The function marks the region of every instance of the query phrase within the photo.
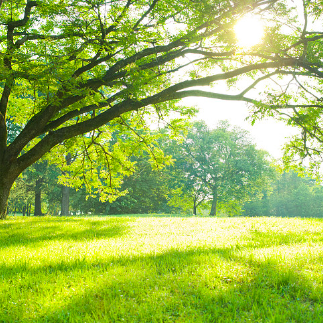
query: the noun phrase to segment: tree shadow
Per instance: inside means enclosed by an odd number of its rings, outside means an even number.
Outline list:
[[[128,231],[130,223],[134,221],[134,219],[126,218],[108,218],[97,220],[99,219],[83,218],[72,218],[66,217],[62,218],[54,217],[44,217],[40,218],[28,218],[28,221],[6,222],[0,223],[0,244],[1,248],[16,246],[23,246],[40,243],[47,241],[59,240],[64,241],[81,241],[95,239],[104,239],[120,237]]]
[[[316,281],[299,268],[296,262],[288,267],[280,262],[275,255],[253,256],[263,249],[307,242],[323,242],[323,232],[310,232],[311,238],[307,239],[297,233],[271,230],[263,231],[253,228],[242,235],[242,241],[237,247],[233,242],[230,246],[219,248],[193,248],[181,251],[174,249],[157,255],[127,256],[112,255],[108,257],[91,260],[83,256],[74,260],[63,258],[56,263],[31,266],[26,263],[0,265],[0,280],[14,282],[13,286],[19,290],[31,289],[33,292],[20,297],[17,293],[17,299],[21,300],[20,306],[27,319],[19,317],[12,304],[5,307],[5,311],[0,312],[0,322],[151,322],[300,322],[322,322],[323,308],[321,300],[323,296],[322,283]],[[64,218],[34,219],[26,231],[26,223],[10,222],[0,224],[0,242],[5,246],[33,244],[56,240],[66,241],[78,241],[115,238],[126,234],[134,218],[102,218],[100,220],[88,218]],[[49,288],[57,290],[57,294],[66,292],[66,300],[58,305],[55,302],[56,294],[52,293],[52,303],[47,306],[41,293]],[[30,309],[24,309],[23,296],[32,295],[34,317],[28,317]],[[37,277],[37,282],[24,283],[22,277]],[[11,229],[14,233],[12,239],[8,239],[2,235]],[[75,285],[82,285],[82,289],[76,293],[71,292]],[[321,257],[311,256],[314,263],[323,262]],[[0,289],[0,299],[4,299],[6,293]],[[47,287],[53,280],[61,283],[55,282],[54,287]]]
[[[288,231],[286,232],[282,231],[272,230],[263,231],[255,229],[251,229],[245,238],[246,242],[242,245],[249,245],[250,247],[259,248],[273,247],[285,245],[300,244],[311,241],[312,243],[323,242],[323,231],[316,232],[306,231],[299,232],[301,233]],[[304,233],[308,233],[310,236],[309,240],[309,236],[305,236]]]
[[[274,259],[261,260],[243,256],[240,249],[232,248],[221,248],[205,249],[201,249],[183,251],[171,250],[155,256],[125,257],[93,262],[89,262],[85,259],[62,263],[51,266],[43,266],[35,268],[28,268],[4,265],[0,270],[6,279],[13,279],[16,275],[20,277],[28,270],[28,275],[41,274],[44,281],[39,283],[46,284],[46,277],[53,272],[59,277],[66,277],[65,283],[73,285],[73,272],[78,271],[90,272],[96,283],[89,287],[85,282],[88,278],[81,282],[85,287],[82,292],[75,295],[70,294],[58,308],[48,307],[47,311],[34,318],[33,322],[180,322],[322,322],[323,307],[319,299],[323,294],[322,286],[315,286],[315,282],[309,279],[300,271],[292,267],[288,269]],[[0,321],[11,322],[18,319],[9,312],[0,315]],[[206,258],[207,264],[214,270],[205,272]],[[238,266],[244,274],[239,276]],[[234,270],[222,271],[221,267]]]

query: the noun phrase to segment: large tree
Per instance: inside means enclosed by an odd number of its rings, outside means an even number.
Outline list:
[[[133,112],[154,108],[159,115],[176,109],[175,100],[190,96],[201,96],[227,100],[241,100],[254,104],[259,114],[274,113],[287,115],[293,124],[302,126],[304,130],[303,146],[296,142],[295,147],[309,153],[307,139],[311,137],[321,143],[323,137],[320,129],[321,97],[321,86],[314,91],[310,88],[320,83],[323,75],[321,61],[323,32],[309,28],[311,20],[319,19],[322,14],[322,1],[300,1],[303,10],[298,21],[294,2],[281,0],[253,0],[239,1],[207,0],[91,0],[87,1],[69,0],[9,0],[0,2],[0,88],[0,218],[5,218],[7,200],[11,186],[22,171],[55,148],[73,146],[71,138],[84,142],[80,135],[88,133],[84,147],[86,152],[90,145],[94,145],[103,159],[110,155],[102,144],[109,141],[109,127],[119,121],[131,118]],[[234,35],[234,26],[240,17],[251,14],[258,15],[267,24],[265,37],[261,45],[245,50],[238,47]],[[192,87],[213,85],[222,80],[235,81],[237,77],[246,75],[255,79],[241,91],[230,95],[221,93],[204,91]],[[296,86],[278,87],[278,92],[268,90],[257,97],[251,98],[247,96],[250,90],[270,79],[283,85],[290,79]],[[8,116],[23,129],[9,145],[7,141],[7,121]],[[292,100],[297,86],[299,100]],[[56,153],[63,159],[67,151]]]

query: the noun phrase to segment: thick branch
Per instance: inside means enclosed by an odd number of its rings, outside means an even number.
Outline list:
[[[23,19],[16,21],[11,21],[7,23],[8,27],[13,28],[24,26],[26,25],[30,17],[31,9],[36,6],[38,5],[38,3],[37,1],[33,1],[27,0],[27,3],[25,7],[24,15]]]
[[[309,42],[313,42],[323,38],[323,34],[321,34],[311,37],[305,37],[302,39],[296,42],[287,48],[282,51],[285,52],[286,52],[293,48],[294,48],[302,44],[307,44]]]
[[[111,67],[109,69],[105,74],[103,78],[97,79],[91,79],[86,82],[81,84],[78,88],[80,89],[84,88],[88,88],[96,91],[100,86],[105,85],[114,80],[123,76],[127,72],[116,74],[119,70],[145,57],[162,52],[167,52],[175,48],[186,44],[183,38],[174,41],[167,45],[154,47],[145,49],[138,53],[128,58],[119,61]],[[41,133],[46,124],[54,115],[58,111],[63,109],[71,104],[50,105],[44,108],[42,112],[33,117],[12,145],[13,154],[19,155],[19,153],[27,143]],[[57,92],[56,97],[61,98],[64,94],[64,87]],[[73,97],[67,98],[63,101],[74,103],[78,101],[71,99],[76,97],[72,96]],[[92,64],[96,65],[97,61]],[[79,100],[83,98],[79,96]],[[109,54],[106,58],[108,59]]]
[[[140,18],[136,23],[133,28],[133,30],[137,30],[136,29],[143,20],[154,8],[159,0],[154,0],[151,5],[150,5],[148,9]]]
[[[186,91],[182,91],[175,93],[171,96],[171,99],[180,99],[188,97],[202,97],[216,99],[224,100],[237,101],[244,101],[250,103],[254,103],[254,100],[247,98],[242,95],[238,94],[239,95],[230,95],[200,90],[188,90]]]
[[[122,114],[129,111],[136,110],[145,105],[145,102],[138,102],[130,100],[125,101],[116,105],[110,109],[93,118],[77,124],[59,129],[53,132],[51,132],[30,150],[26,153],[17,159],[14,171],[15,171],[19,174],[22,170],[26,168],[42,157],[45,153],[49,152],[51,148],[67,139],[74,137],[81,134],[89,132],[102,126],[112,120],[118,117]]]
[[[19,47],[25,43],[26,41],[33,40],[44,40],[48,39],[55,40],[60,40],[69,38],[74,37],[80,37],[85,36],[81,33],[74,33],[66,34],[54,35],[50,35],[32,34],[22,33],[18,32],[20,33],[14,33],[13,36],[22,35],[23,37],[15,42],[15,46],[18,47]]]
[[[167,96],[167,95],[171,96],[175,93],[190,87],[202,86],[206,86],[216,81],[225,80],[236,77],[255,70],[267,69],[285,67],[291,67],[297,65],[298,60],[292,59],[282,59],[275,62],[268,62],[256,64],[252,64],[248,66],[246,66],[227,72],[210,76],[205,77],[193,80],[184,81],[170,87],[159,93],[160,96]]]

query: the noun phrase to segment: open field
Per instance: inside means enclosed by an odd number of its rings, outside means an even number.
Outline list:
[[[7,221],[0,222],[0,322],[173,322],[323,322],[323,221],[308,219],[252,218],[115,217],[81,217],[57,218],[51,217],[35,218],[9,217]]]

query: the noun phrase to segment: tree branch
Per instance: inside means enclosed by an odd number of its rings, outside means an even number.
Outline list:
[[[27,3],[25,7],[24,15],[23,19],[16,21],[11,21],[6,24],[9,27],[15,29],[13,28],[24,26],[26,25],[30,17],[31,9],[34,7],[38,6],[38,2],[37,1],[33,1],[27,0]]]
[[[140,18],[135,24],[133,28],[131,29],[136,30],[139,25],[146,16],[147,18],[147,16],[154,8],[159,0],[153,0],[152,4],[150,5],[148,9]]]

